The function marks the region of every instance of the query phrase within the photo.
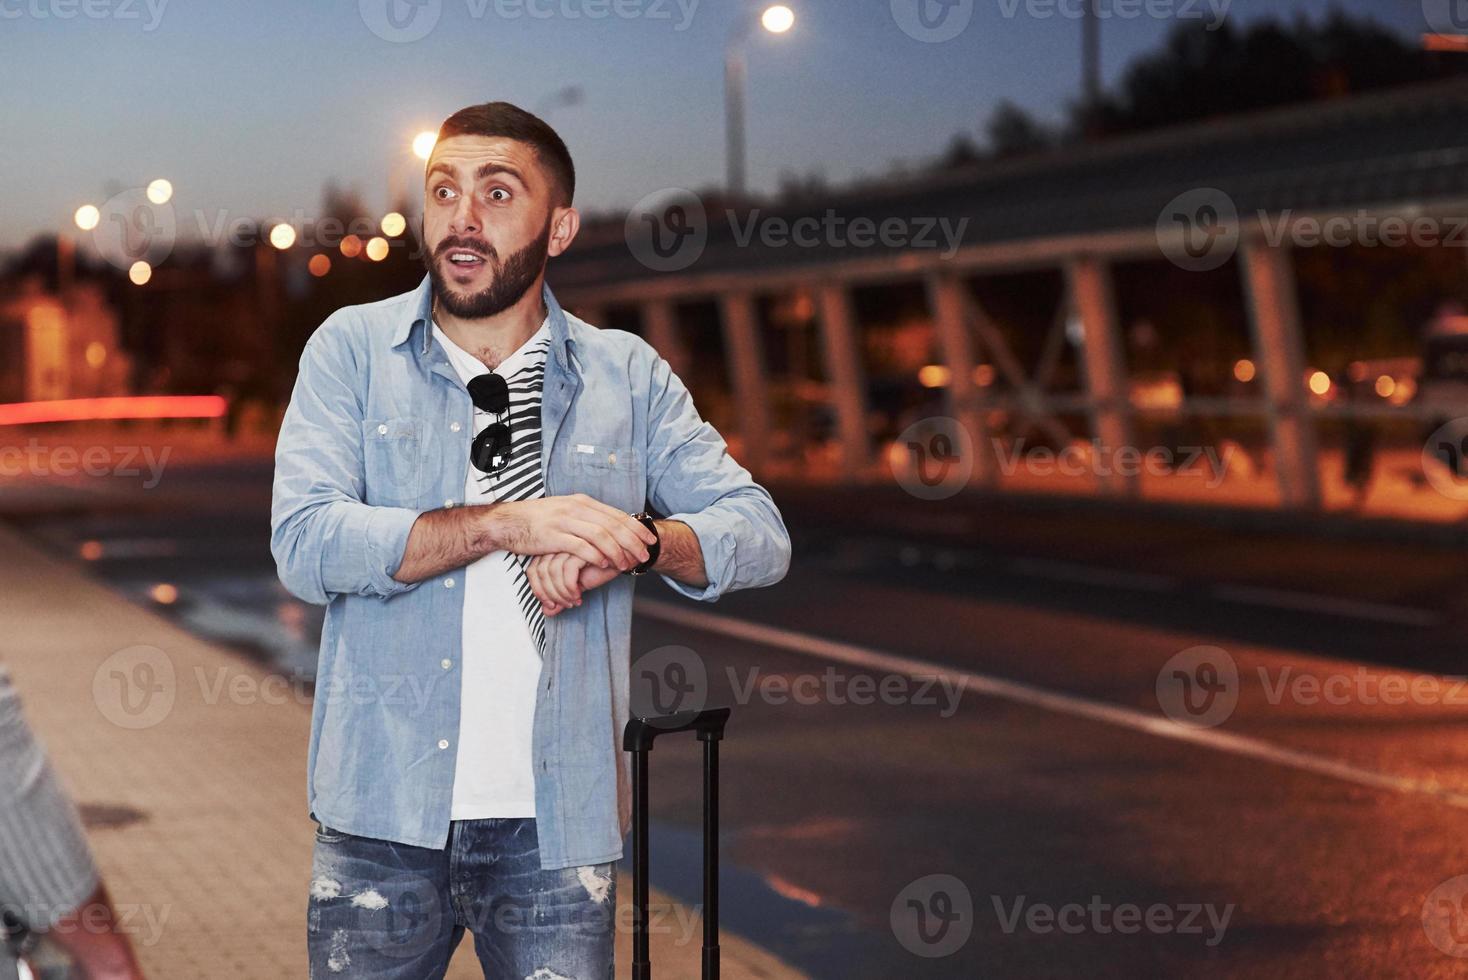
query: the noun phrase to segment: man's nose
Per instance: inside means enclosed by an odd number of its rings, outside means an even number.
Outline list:
[[[451,233],[458,235],[477,234],[481,229],[481,223],[477,214],[474,199],[470,196],[466,195],[461,197],[455,207],[452,215],[449,229]]]

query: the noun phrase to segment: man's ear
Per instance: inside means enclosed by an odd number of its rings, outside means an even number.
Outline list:
[[[579,230],[580,222],[579,212],[572,206],[554,208],[551,220],[551,231],[548,247],[548,254],[552,257],[559,256],[569,248]]]

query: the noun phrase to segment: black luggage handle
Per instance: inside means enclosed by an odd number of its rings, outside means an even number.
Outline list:
[[[648,923],[648,756],[658,735],[693,730],[704,744],[703,829],[704,940],[702,951],[702,980],[719,980],[720,954],[718,933],[718,743],[722,738],[732,710],[728,707],[716,707],[648,718],[632,717],[624,729],[623,749],[632,753],[634,906],[632,980],[651,980]]]

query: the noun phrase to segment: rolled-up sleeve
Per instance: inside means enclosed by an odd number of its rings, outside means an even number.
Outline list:
[[[387,598],[416,587],[392,578],[402,562],[409,534],[420,513],[408,508],[372,506],[365,503],[365,479],[361,429],[363,413],[358,369],[344,331],[328,320],[307,344],[300,360],[299,372],[277,443],[271,517],[271,548],[282,584],[295,596],[312,604],[327,604],[335,594],[355,594]]]
[[[666,584],[689,598],[712,602],[728,591],[769,586],[781,580],[788,570],[791,551],[790,537],[780,513],[768,491],[753,480],[751,473],[730,455],[722,435],[698,414],[687,388],[664,359],[652,353],[647,439],[648,500],[658,513],[689,526],[699,541],[709,585],[697,589],[663,574]]]
[[[66,795],[41,746],[26,724],[5,670],[0,667],[0,908],[12,912],[31,928],[41,930],[51,927],[63,916],[76,910],[98,888],[99,876],[74,805]]]

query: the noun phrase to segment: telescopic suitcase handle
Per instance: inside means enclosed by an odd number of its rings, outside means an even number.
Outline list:
[[[623,749],[633,753],[633,847],[634,891],[632,980],[651,980],[648,925],[648,756],[658,735],[694,731],[704,744],[704,767],[703,846],[704,938],[702,952],[702,980],[719,980],[718,898],[718,743],[722,738],[732,710],[728,707],[717,707],[648,718],[632,717],[624,730]]]

